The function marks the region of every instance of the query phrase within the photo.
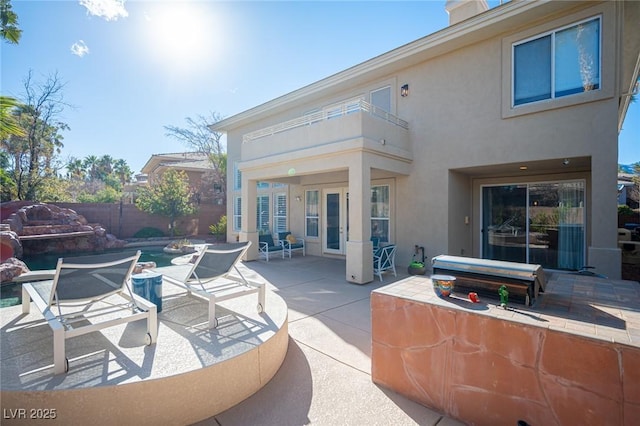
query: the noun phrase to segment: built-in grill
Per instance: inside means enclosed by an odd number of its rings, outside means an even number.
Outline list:
[[[432,259],[433,274],[444,274],[456,276],[456,280],[454,292],[460,292],[473,291],[482,296],[493,298],[499,298],[498,291],[502,285],[506,286],[509,293],[509,301],[514,301],[528,305],[532,305],[540,292],[544,292],[546,281],[544,271],[541,265],[527,264],[511,262],[445,255],[440,255]]]

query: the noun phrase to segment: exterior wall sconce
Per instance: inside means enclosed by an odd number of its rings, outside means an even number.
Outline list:
[[[401,86],[401,90],[400,91],[401,97],[407,97],[409,94],[409,85],[407,84],[403,84],[405,85]]]
[[[295,200],[298,202],[302,201],[302,200],[301,196],[297,195],[296,197],[295,195]]]

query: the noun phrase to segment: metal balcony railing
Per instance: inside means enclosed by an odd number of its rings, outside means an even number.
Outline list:
[[[320,122],[333,119],[358,112],[364,112],[369,114],[374,117],[381,119],[408,130],[408,122],[392,114],[361,99],[357,99],[328,107],[320,111],[310,113],[298,118],[290,120],[252,132],[248,133],[243,136],[243,143],[252,141],[296,128],[311,125]]]

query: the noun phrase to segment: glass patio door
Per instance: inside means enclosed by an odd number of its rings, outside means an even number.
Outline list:
[[[343,188],[339,189],[333,189],[325,190],[324,195],[324,239],[323,249],[325,253],[336,254],[345,254],[346,250],[346,242],[348,238],[348,193],[346,189]]]
[[[574,181],[514,185],[490,186],[482,187],[482,257],[488,259],[540,264],[545,268],[565,270],[576,270],[585,265],[585,200],[584,181]]]
[[[482,217],[482,257],[486,259],[509,261],[526,263],[527,227],[527,190],[526,185],[511,185],[507,186],[484,187],[482,197],[483,206]]]

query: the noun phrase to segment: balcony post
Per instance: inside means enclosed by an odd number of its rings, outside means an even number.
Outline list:
[[[363,284],[373,281],[373,245],[370,239],[371,218],[370,214],[371,182],[371,168],[365,155],[359,154],[354,156],[349,167],[349,221],[348,240],[346,244],[346,280],[358,284]]]

